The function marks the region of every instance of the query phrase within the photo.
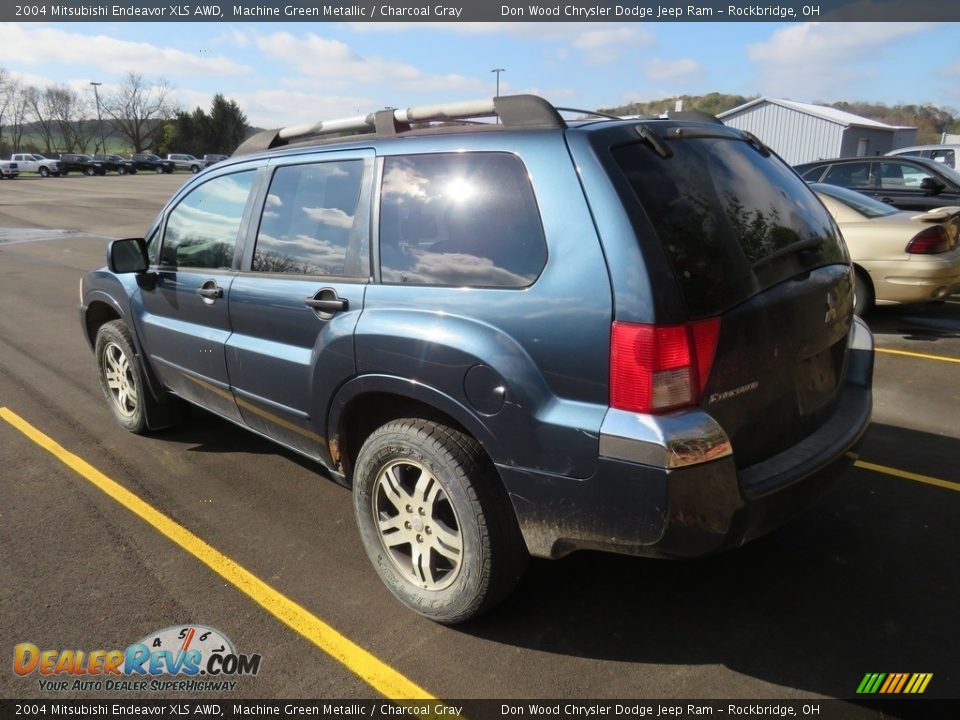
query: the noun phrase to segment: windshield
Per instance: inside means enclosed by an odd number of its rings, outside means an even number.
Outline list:
[[[951,181],[956,185],[960,186],[960,172],[943,163],[938,162],[937,167],[941,174]]]
[[[809,186],[817,192],[830,197],[866,217],[871,218],[888,216],[898,213],[897,209],[887,204],[850,189],[824,183],[813,183]]]

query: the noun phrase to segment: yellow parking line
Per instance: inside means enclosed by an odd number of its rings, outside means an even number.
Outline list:
[[[946,356],[918,353],[908,351],[885,348],[875,348],[876,353],[881,353],[919,358],[922,359],[936,360],[951,363],[955,363],[960,364],[960,358],[954,358]]]
[[[868,470],[934,486],[956,491],[960,491],[960,483],[947,481],[932,477],[888,467],[864,461],[855,461],[855,466]]]
[[[317,617],[264,582],[256,576],[150,505],[47,436],[7,408],[0,406],[0,416],[29,439],[49,452],[62,462],[200,561],[251,598],[268,612],[346,667],[384,696],[396,700],[435,700],[432,695],[325,623]]]

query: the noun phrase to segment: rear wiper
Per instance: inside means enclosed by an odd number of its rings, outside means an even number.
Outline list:
[[[665,159],[669,158],[673,156],[673,151],[668,147],[660,136],[649,127],[642,125],[636,125],[635,130],[642,140],[647,144],[661,157]]]

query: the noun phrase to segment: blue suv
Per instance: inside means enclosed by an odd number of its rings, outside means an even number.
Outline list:
[[[386,585],[407,607],[442,623],[462,622],[490,608],[514,588],[530,555],[552,559],[585,548],[656,557],[690,557],[736,546],[779,525],[814,499],[849,465],[871,415],[872,336],[854,314],[851,265],[838,228],[803,181],[755,137],[705,117],[629,120],[586,116],[568,123],[559,110],[537,96],[510,96],[484,101],[402,109],[262,133],[176,191],[145,237],[112,241],[107,265],[82,279],[80,317],[108,404],[120,425],[138,434],[177,423],[184,402],[198,405],[317,461],[353,492],[356,520],[368,555]]]

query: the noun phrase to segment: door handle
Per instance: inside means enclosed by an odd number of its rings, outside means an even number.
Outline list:
[[[214,304],[215,300],[223,297],[223,289],[217,285],[215,280],[207,280],[200,287],[196,289],[196,293],[201,296],[201,298],[204,304],[210,305]]]
[[[305,304],[312,309],[328,312],[336,312],[348,309],[348,301],[342,298],[330,299],[318,299],[310,297],[305,300]]]
[[[889,197],[883,197],[879,199],[881,200],[881,201],[887,204],[894,204],[894,199]]]
[[[304,302],[306,306],[312,309],[317,315],[323,319],[328,319],[334,313],[348,309],[349,304],[347,299],[339,297],[336,291],[332,288],[323,288],[312,296],[305,298]]]
[[[208,299],[217,299],[223,297],[223,289],[217,285],[212,287],[203,287],[197,288],[196,293],[202,297]]]

